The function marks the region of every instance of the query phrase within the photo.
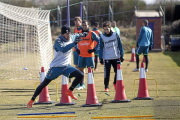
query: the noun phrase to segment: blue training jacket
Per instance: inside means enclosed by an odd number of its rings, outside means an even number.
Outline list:
[[[153,45],[153,33],[151,29],[147,26],[143,26],[140,31],[139,37],[137,41],[138,46],[148,46]]]

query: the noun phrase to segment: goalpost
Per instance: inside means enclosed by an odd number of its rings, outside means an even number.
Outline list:
[[[39,76],[40,68],[44,66],[46,73],[49,68],[49,65],[52,59],[53,55],[52,41],[49,17],[50,11],[48,10],[40,10],[36,8],[27,8],[19,7],[2,3],[0,1],[0,78],[3,79],[39,79]]]

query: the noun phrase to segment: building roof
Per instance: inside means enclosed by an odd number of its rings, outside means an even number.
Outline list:
[[[135,12],[135,16],[138,17],[162,17],[163,15],[164,14],[160,11],[161,12],[158,12],[154,10],[136,10]]]

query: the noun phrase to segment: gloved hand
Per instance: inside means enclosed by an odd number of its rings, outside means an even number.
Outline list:
[[[75,51],[79,54],[80,54],[80,50],[78,49]]]
[[[149,46],[149,52],[152,48],[152,45]]]
[[[75,45],[77,45],[79,41],[80,42],[82,39],[80,37],[76,37],[75,41],[74,42]]]
[[[88,32],[82,32],[84,33],[79,33],[79,36],[82,37],[86,37],[88,34]]]
[[[100,63],[103,65],[104,64],[103,59],[100,59]]]
[[[97,51],[94,49],[88,49],[88,53],[91,54],[91,53]]]
[[[122,62],[124,61],[124,57],[121,56],[120,59],[121,63]]]

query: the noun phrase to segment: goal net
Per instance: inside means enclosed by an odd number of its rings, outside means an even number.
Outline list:
[[[50,11],[48,10],[40,10],[36,8],[26,8],[14,6],[6,4],[0,2],[0,78],[3,79],[39,79],[39,73],[42,66],[43,68],[44,66],[46,73],[49,68],[49,65],[53,57],[52,42],[51,34],[49,17]]]

